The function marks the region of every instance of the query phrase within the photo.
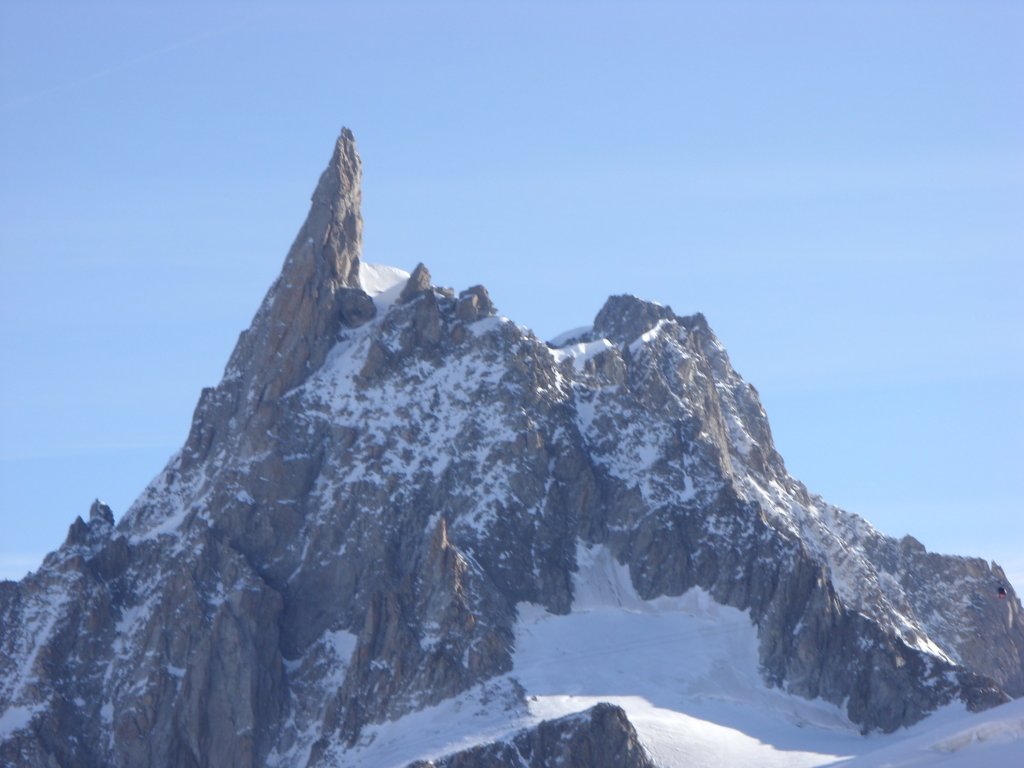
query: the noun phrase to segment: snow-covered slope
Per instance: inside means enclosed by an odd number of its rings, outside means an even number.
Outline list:
[[[868,742],[869,748],[854,759],[835,763],[836,768],[973,768],[1007,768],[1024,764],[1024,700],[1019,699],[974,715],[953,709],[935,714],[926,721],[904,732]]]
[[[865,740],[837,707],[820,701],[809,701],[766,686],[759,673],[756,629],[746,613],[719,604],[698,587],[681,596],[644,601],[635,593],[627,572],[604,547],[579,544],[580,568],[574,579],[574,602],[570,614],[555,616],[536,604],[522,603],[519,607],[512,671],[449,701],[366,730],[360,744],[338,757],[340,766],[402,767],[417,759],[435,759],[476,745],[506,739],[517,731],[606,702],[622,707],[639,734],[641,744],[659,766],[818,766],[860,751]]]
[[[534,604],[519,605],[514,662],[511,672],[444,703],[368,729],[357,746],[338,756],[338,766],[374,765],[383,768],[402,768],[416,760],[437,760],[479,745],[505,741],[524,729],[607,702],[621,707],[637,730],[642,745],[659,768],[719,768],[723,766],[890,768],[939,765],[961,768],[1018,764],[1024,757],[1024,699],[975,715],[953,704],[917,726],[887,735],[863,736],[838,707],[819,700],[809,701],[765,685],[759,672],[756,628],[746,613],[719,604],[698,587],[679,597],[643,601],[633,588],[628,573],[604,547],[579,544],[580,571],[574,576],[574,602],[569,615],[554,615]]]
[[[525,689],[532,715],[545,719],[580,710],[603,700],[623,707],[643,743],[659,766],[719,766],[723,765],[812,766],[855,751],[860,741],[858,730],[834,704],[803,699],[765,685],[759,670],[757,633],[748,613],[719,604],[697,586],[680,596],[641,600],[630,582],[628,571],[604,547],[580,545],[572,613],[556,617],[537,609],[520,611],[513,673]]]

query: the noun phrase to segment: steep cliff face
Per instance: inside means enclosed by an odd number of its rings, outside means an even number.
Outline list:
[[[344,130],[282,271],[233,353],[221,384],[202,393],[186,445],[118,523],[102,504],[72,525],[66,542],[23,582],[0,584],[0,760],[19,765],[223,766],[339,764],[366,739],[367,728],[515,675],[516,627],[524,603],[566,615],[580,595],[581,547],[599,545],[629,574],[630,587],[644,600],[700,588],[719,603],[745,611],[756,628],[762,675],[767,682],[798,695],[834,703],[864,730],[899,728],[954,700],[979,709],[1024,693],[1024,634],[1017,595],[994,601],[994,588],[1006,575],[982,561],[927,553],[914,539],[888,539],[862,520],[815,497],[786,472],[755,390],[736,373],[704,318],[625,296],[609,298],[590,329],[551,345],[497,313],[484,287],[455,292],[434,286],[422,264],[412,274],[360,262],[359,163],[351,134]],[[602,709],[580,728],[578,719],[532,731],[485,753],[494,765],[512,764],[512,752],[546,755],[550,737],[633,743],[614,712]],[[522,707],[522,692],[512,685],[509,708]]]

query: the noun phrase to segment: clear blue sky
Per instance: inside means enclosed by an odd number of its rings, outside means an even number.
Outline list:
[[[0,575],[17,576],[62,541],[68,525],[99,495],[120,515],[184,439],[199,389],[217,382],[230,350],[278,271],[341,125],[353,127],[364,162],[365,258],[409,268],[423,260],[441,285],[487,284],[501,311],[545,336],[588,323],[609,293],[629,292],[707,315],[743,375],[759,389],[787,464],[810,488],[897,536],[910,531],[932,549],[995,558],[1024,581],[1021,450],[1024,431],[1024,6],[1019,2],[771,2],[304,3],[12,2],[0,4],[0,521]]]

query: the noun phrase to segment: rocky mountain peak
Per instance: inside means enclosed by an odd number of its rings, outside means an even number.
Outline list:
[[[401,293],[398,299],[398,304],[405,304],[411,301],[420,295],[430,290],[432,283],[432,279],[429,271],[423,263],[419,263],[412,272]]]
[[[360,325],[376,313],[372,301],[359,284],[359,273],[362,235],[361,198],[361,163],[351,130],[343,128],[336,142],[333,153],[312,195],[310,210],[288,253],[281,272],[264,299],[249,329],[242,333],[226,368],[224,379],[218,387],[204,391],[196,410],[191,433],[182,456],[186,464],[206,458],[216,436],[223,438],[230,423],[246,430],[255,416],[269,424],[277,399],[301,384],[321,366],[342,327]]]
[[[108,505],[97,499],[91,505],[89,513],[89,521],[100,520],[105,522],[109,525],[113,525],[114,520],[112,511]]]
[[[201,394],[187,443],[114,527],[111,510],[98,501],[38,571],[17,584],[0,582],[0,765],[163,766],[207,767],[406,765],[388,752],[412,729],[431,723],[408,762],[434,754],[424,765],[650,765],[643,747],[654,735],[632,695],[637,678],[681,707],[680,690],[719,691],[712,672],[722,664],[738,706],[828,707],[842,728],[895,730],[957,700],[976,710],[1024,693],[1024,627],[1019,600],[1000,569],[981,560],[930,554],[915,539],[888,539],[863,520],[812,495],[785,469],[756,391],[736,371],[705,319],[627,295],[610,297],[592,324],[549,344],[496,311],[487,290],[478,285],[459,292],[434,285],[425,266],[405,270],[360,262],[360,163],[351,133],[343,130],[280,274],[230,358],[223,381]],[[484,723],[466,742],[450,741],[452,725]]]
[[[361,209],[361,161],[356,150],[354,136],[348,128],[343,128],[336,142],[330,162],[322,174],[312,197],[312,207],[296,242],[301,240],[303,235],[313,240],[314,251],[318,251],[324,272],[321,276],[351,287],[358,285],[359,252],[361,248],[362,226]]]
[[[609,297],[595,318],[593,326],[593,337],[604,338],[627,345],[657,325],[658,321],[675,319],[675,315],[670,307],[643,300],[631,295],[617,295]]]
[[[322,174],[312,196],[310,210],[287,255],[281,274],[269,291],[249,330],[243,335],[227,367],[227,373],[242,375],[279,368],[281,374],[266,382],[268,396],[276,396],[301,382],[309,372],[319,367],[328,348],[333,345],[338,328],[340,304],[345,288],[359,289],[359,265],[362,243],[361,192],[361,163],[351,131],[343,129],[336,143],[330,162]]]

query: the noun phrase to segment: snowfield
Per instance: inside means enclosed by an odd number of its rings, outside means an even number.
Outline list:
[[[573,612],[560,617],[532,604],[520,604],[513,672],[456,698],[391,722],[368,727],[359,745],[344,755],[342,766],[370,765],[399,768],[417,759],[433,759],[483,743],[507,739],[521,729],[608,701],[624,709],[651,757],[662,768],[787,767],[893,768],[932,765],[959,768],[1024,765],[1024,699],[975,715],[958,706],[946,708],[914,727],[893,734],[862,736],[839,708],[821,701],[809,701],[766,686],[758,671],[756,630],[746,613],[717,603],[697,587],[678,597],[641,601],[631,584],[628,573],[603,547],[579,545]],[[516,683],[526,692],[525,709],[516,692]]]
[[[843,768],[917,768],[926,766],[940,768],[1014,768],[1024,765],[1024,699],[1019,699],[978,714],[972,714],[948,710],[937,713],[911,729],[875,740],[883,743],[854,759],[835,763]]]
[[[818,766],[855,753],[861,738],[856,727],[833,705],[798,698],[764,686],[758,671],[756,631],[745,612],[718,604],[697,587],[678,597],[643,601],[635,593],[627,571],[604,548],[579,546],[573,613],[556,617],[532,606],[520,611],[514,672],[527,693],[531,713],[538,721],[578,711],[605,700],[624,708],[645,747],[658,765],[706,767],[727,765],[790,766]]]

